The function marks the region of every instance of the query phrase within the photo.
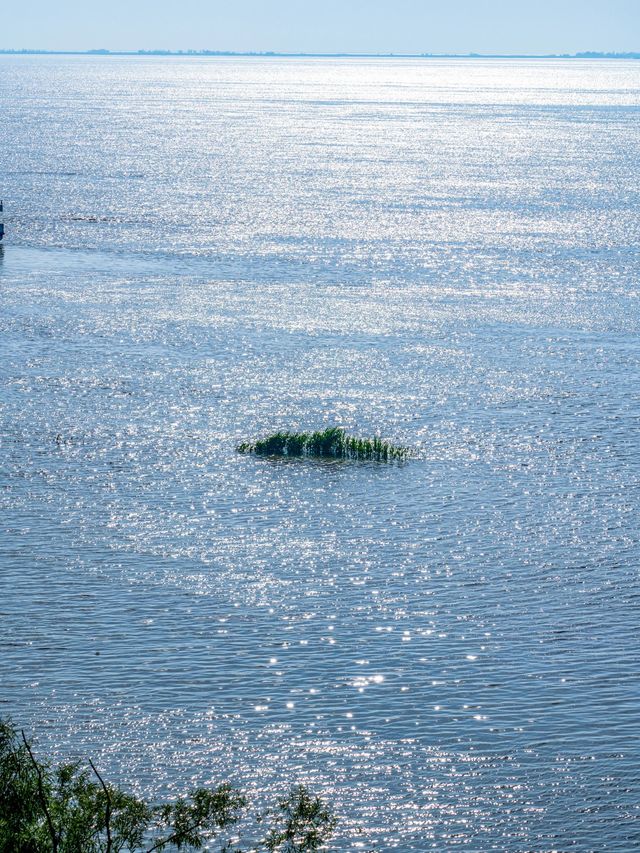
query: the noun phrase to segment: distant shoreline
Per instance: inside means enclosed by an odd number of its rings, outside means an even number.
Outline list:
[[[429,53],[413,54],[371,53],[292,53],[265,51],[261,52],[246,52],[207,50],[183,50],[177,51],[165,50],[112,51],[107,49],[79,50],[9,49],[0,49],[0,55],[71,55],[94,56],[126,56],[130,57],[145,56],[180,57],[242,57],[265,58],[340,58],[445,59],[512,59],[516,60],[537,59],[623,59],[640,60],[640,52],[600,52],[590,51],[571,54],[433,54]]]

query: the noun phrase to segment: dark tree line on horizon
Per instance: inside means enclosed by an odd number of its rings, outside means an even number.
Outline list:
[[[531,54],[485,54],[479,53],[455,54],[421,53],[417,54],[387,53],[320,53],[257,51],[238,51],[203,49],[172,50],[166,49],[111,50],[104,48],[85,50],[53,50],[30,48],[22,48],[16,49],[2,48],[0,55],[81,55],[104,56],[201,56],[294,57],[395,58],[425,58],[444,59],[449,58],[466,59],[588,59],[640,59],[640,52],[619,52],[585,51],[575,53]]]

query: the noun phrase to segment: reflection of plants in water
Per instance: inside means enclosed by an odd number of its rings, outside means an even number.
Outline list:
[[[105,781],[90,759],[88,770],[78,762],[53,766],[50,760],[37,758],[23,731],[20,736],[10,720],[0,721],[0,850],[4,853],[109,853],[179,849],[194,850],[210,844],[221,831],[233,827],[242,818],[247,806],[246,796],[226,782],[213,789],[200,788],[167,804],[153,805]],[[267,820],[266,835],[261,843],[244,848],[244,853],[311,853],[320,849],[332,834],[336,823],[332,812],[319,798],[311,796],[303,785],[291,788],[290,794],[257,820]],[[218,840],[220,853],[243,853],[240,843]]]
[[[342,428],[332,427],[324,430],[310,433],[279,432],[253,442],[244,442],[237,447],[238,452],[262,455],[297,456],[325,456],[348,459],[358,459],[380,461],[406,460],[411,455],[408,448],[392,444],[377,437],[371,439],[349,436]]]

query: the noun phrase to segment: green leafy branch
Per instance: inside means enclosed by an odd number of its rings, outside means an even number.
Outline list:
[[[219,841],[221,833],[236,825],[247,811],[247,800],[243,793],[227,782],[212,789],[198,788],[170,803],[153,805],[105,781],[93,762],[89,760],[89,769],[76,762],[53,766],[49,760],[37,758],[24,732],[19,733],[10,720],[0,720],[0,853],[149,853],[171,849],[198,850],[218,839],[222,850],[231,853],[231,843]],[[330,808],[318,798],[310,795],[304,786],[297,786],[262,817],[267,819],[267,833],[263,841],[246,849],[244,853],[309,853],[323,849],[335,829],[335,819]],[[242,847],[233,847],[233,853],[243,853]]]

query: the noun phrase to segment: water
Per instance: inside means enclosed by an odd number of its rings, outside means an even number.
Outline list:
[[[0,707],[58,757],[91,756],[111,778],[155,797],[229,777],[266,802],[298,779],[334,803],[340,818],[335,850],[628,851],[640,846],[638,543],[640,135],[639,62],[555,62],[1,57],[0,61],[1,171],[9,233],[0,257],[1,470],[0,475]],[[406,465],[271,461],[237,455],[234,445],[279,428],[315,428],[333,423],[412,446],[417,457]]]

